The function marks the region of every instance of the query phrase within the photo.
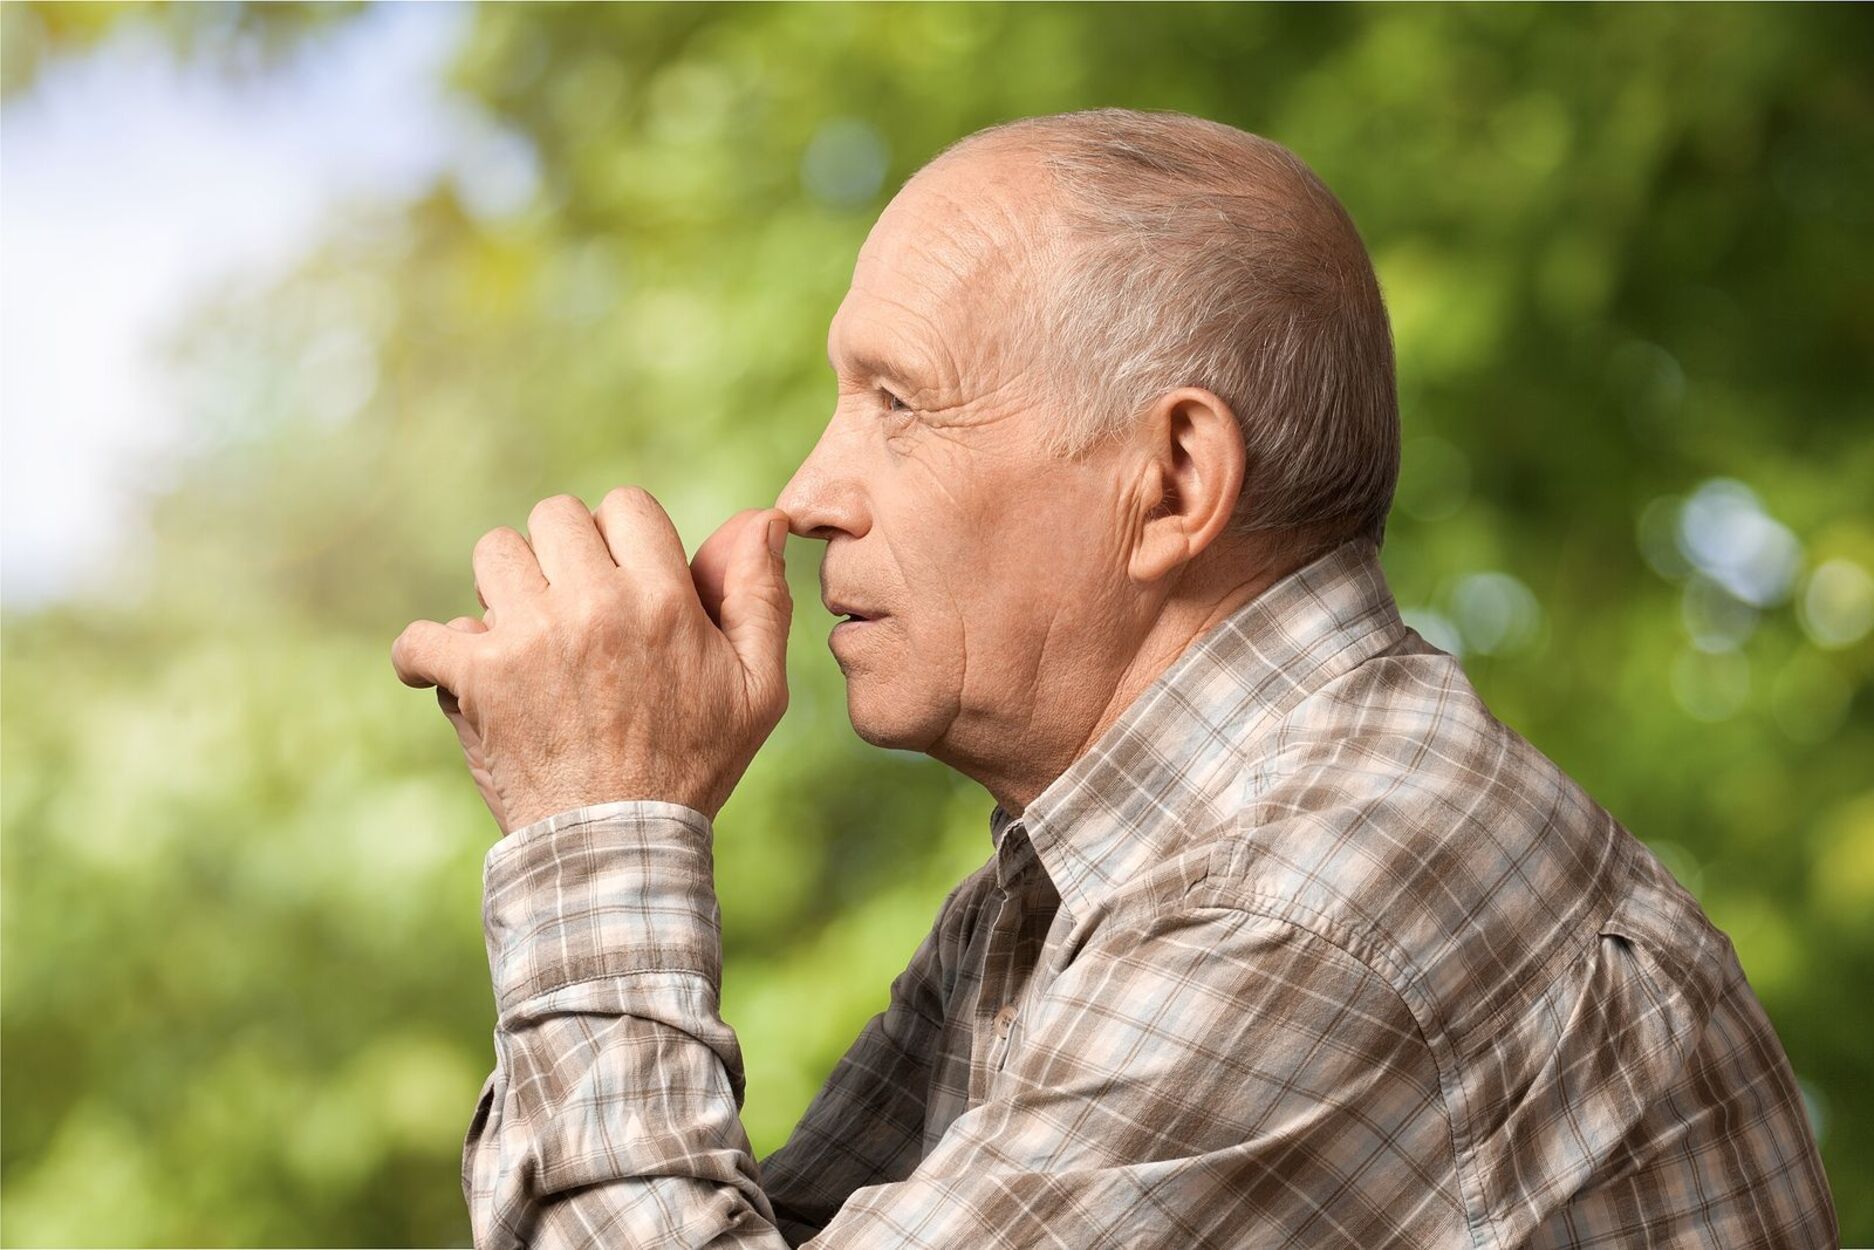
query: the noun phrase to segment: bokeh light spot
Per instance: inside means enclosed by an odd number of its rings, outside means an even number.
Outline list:
[[[1680,651],[1671,668],[1670,683],[1675,697],[1685,711],[1696,719],[1707,722],[1719,722],[1729,719],[1742,709],[1748,697],[1750,686],[1750,662],[1738,651],[1705,652],[1693,648]]]
[[[1679,517],[1684,501],[1676,496],[1664,496],[1650,501],[1639,514],[1636,537],[1641,554],[1651,568],[1662,577],[1676,581],[1688,575],[1693,567],[1680,549],[1678,542]]]
[[[808,193],[825,204],[843,209],[869,202],[879,192],[889,165],[889,148],[884,138],[873,125],[857,118],[841,117],[826,120],[810,139],[801,161],[801,180]]]
[[[1767,515],[1755,493],[1744,483],[1726,477],[1703,482],[1686,501],[1680,513],[1679,549],[1694,566],[1738,598],[1759,608],[1774,605],[1787,597],[1801,563],[1802,547],[1791,531]]]
[[[1701,650],[1711,652],[1733,650],[1742,645],[1756,629],[1759,617],[1757,609],[1733,596],[1728,590],[1701,574],[1692,576],[1686,583],[1682,597],[1682,620],[1694,646]]]
[[[1809,575],[1798,608],[1799,618],[1805,631],[1817,645],[1828,648],[1844,648],[1860,641],[1874,626],[1874,578],[1860,565],[1843,557],[1824,561]]]
[[[1402,609],[1400,614],[1403,622],[1417,632],[1430,644],[1456,657],[1461,657],[1464,652],[1463,637],[1456,625],[1441,613],[1430,609]]]
[[[513,216],[528,206],[539,187],[540,174],[537,154],[529,140],[516,132],[490,126],[472,141],[470,154],[455,167],[453,177],[464,207],[478,220],[492,222]]]
[[[1492,570],[1465,575],[1456,585],[1451,596],[1451,605],[1466,645],[1471,650],[1485,654],[1511,653],[1525,649],[1538,638],[1542,624],[1542,612],[1534,594],[1519,580],[1507,573]]]

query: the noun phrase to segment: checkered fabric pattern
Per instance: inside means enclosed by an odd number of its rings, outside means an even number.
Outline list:
[[[1402,623],[1371,542],[1354,539],[1280,580],[1199,638],[1021,816],[990,812],[990,857],[950,893],[879,1014],[866,1024],[783,1146],[757,1162],[738,1116],[745,1086],[738,1039],[718,1013],[720,946],[708,819],[678,804],[632,800],[580,808],[515,831],[487,854],[483,913],[497,1008],[495,1063],[465,1138],[462,1178],[477,1247],[1357,1247],[1835,1247],[1839,1230],[1816,1147],[1791,1068],[1725,937],[1645,848],[1559,768],[1487,710],[1457,663]]]

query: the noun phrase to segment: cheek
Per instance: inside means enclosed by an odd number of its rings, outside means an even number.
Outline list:
[[[919,463],[903,467],[880,501],[877,510],[891,556],[914,602],[944,591],[944,587],[980,578],[980,554],[996,537],[994,519],[976,494],[948,479],[943,470]]]
[[[969,448],[952,439],[926,433],[922,441],[902,453],[879,509],[909,611],[917,612],[921,640],[936,647],[939,632],[956,632],[955,646],[962,647],[962,625],[967,622],[972,662],[988,638],[987,619],[993,616],[1051,614],[1062,596],[1105,576],[1114,559],[1113,501],[1100,494],[1104,481],[1060,479],[1059,467],[995,448]]]
[[[991,552],[999,579],[1017,586],[1029,601],[1054,601],[1083,591],[1090,582],[1103,582],[1115,563],[1116,546],[1106,514],[1093,511],[1084,501],[1041,501],[1007,514],[995,531]]]

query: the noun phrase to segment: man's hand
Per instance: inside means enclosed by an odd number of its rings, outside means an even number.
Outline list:
[[[508,526],[489,531],[475,546],[472,565],[486,618],[411,622],[392,644],[392,661],[400,679],[412,687],[438,687],[438,701],[458,732],[472,775],[504,833],[565,810],[617,799],[658,799],[692,807],[713,819],[787,707],[785,656],[792,606],[780,552],[769,545],[771,525],[785,538],[788,518],[776,509],[747,509],[724,522],[687,567],[680,539],[661,505],[641,487],[610,490],[595,513],[567,494],[537,504],[528,518],[529,539]]]

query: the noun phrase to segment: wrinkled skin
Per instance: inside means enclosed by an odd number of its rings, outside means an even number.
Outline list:
[[[821,574],[824,597],[877,620],[837,632],[829,642],[848,683],[848,712],[858,734],[876,745],[925,752],[978,779],[1015,813],[1071,762],[1191,639],[1269,580],[1253,562],[1192,564],[1221,528],[1243,480],[1242,443],[1228,408],[1210,392],[1187,388],[1163,397],[1133,438],[1073,464],[1049,455],[1040,438],[1058,410],[1012,311],[1032,299],[1050,249],[1061,245],[1028,154],[985,145],[940,159],[911,180],[882,214],[859,254],[850,287],[829,328],[828,352],[839,382],[836,409],[822,437],[776,501],[800,535],[828,542]]]
[[[748,509],[730,518],[687,564],[677,533],[656,499],[638,487],[610,491],[593,512],[572,495],[544,499],[529,515],[529,538],[506,526],[492,530],[476,544],[473,563],[486,618],[412,622],[392,645],[393,665],[407,685],[438,688],[438,702],[456,729],[472,776],[504,833],[572,808],[617,799],[658,799],[691,807],[713,818],[786,708],[785,645],[792,611],[780,555],[769,547],[768,522],[786,523],[773,509]]]

